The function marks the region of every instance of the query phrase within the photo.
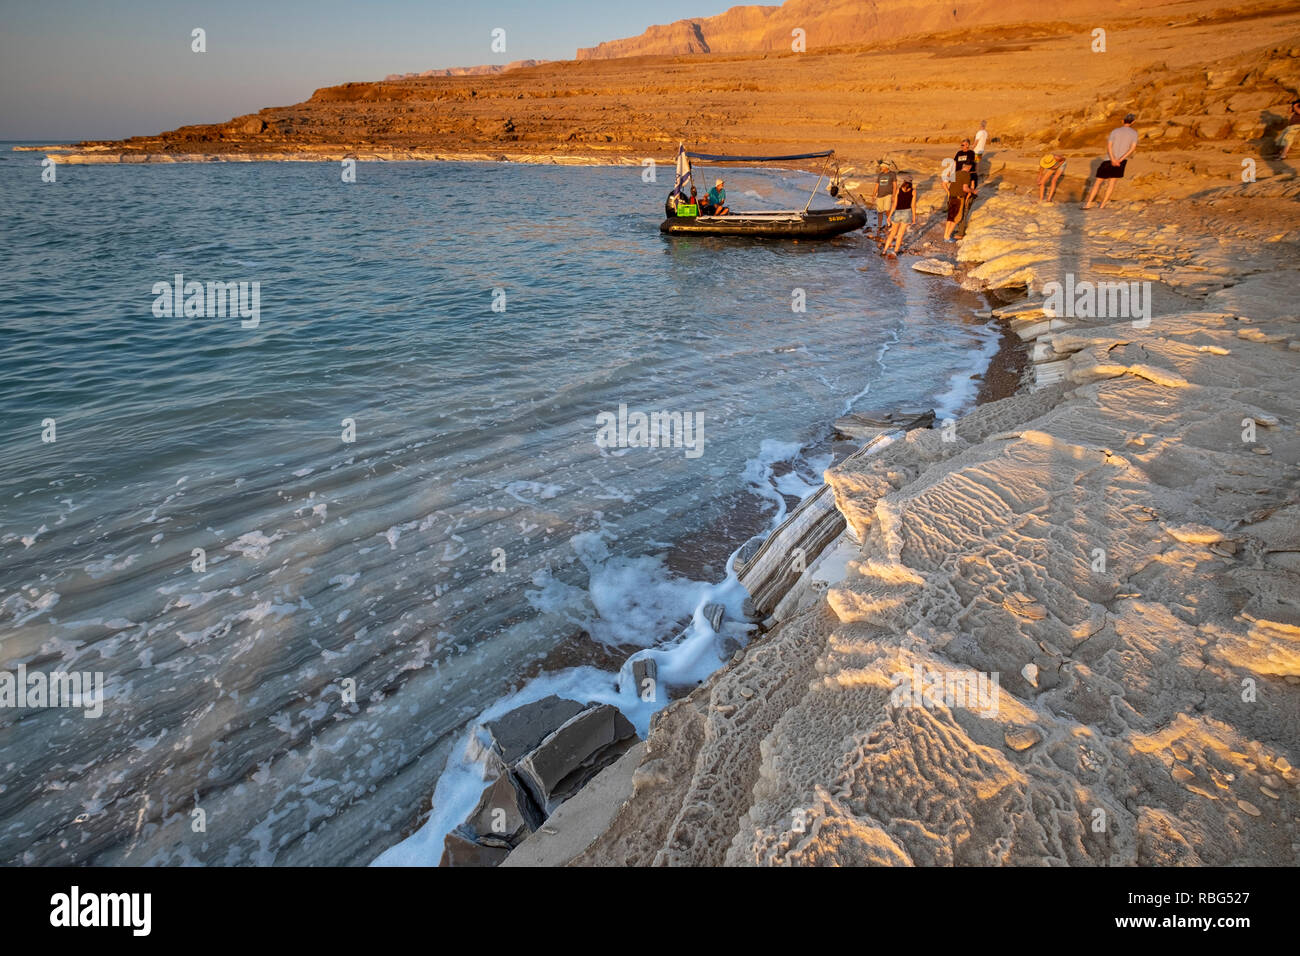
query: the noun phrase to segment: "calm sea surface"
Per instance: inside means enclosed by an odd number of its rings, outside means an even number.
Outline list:
[[[658,231],[665,185],[644,185],[640,169],[454,164],[362,164],[349,185],[335,163],[61,166],[55,183],[41,181],[40,154],[4,151],[0,166],[0,672],[102,674],[102,715],[71,707],[0,706],[0,863],[367,864],[411,829],[467,726],[502,697],[570,674],[574,696],[615,698],[615,672],[629,654],[673,639],[726,572],[727,555],[814,487],[829,459],[829,422],[849,408],[962,407],[997,338],[948,283],[875,258],[860,235],[814,245],[663,238]],[[702,421],[697,448],[601,448],[597,416],[621,407]],[[196,281],[258,283],[258,319],[167,313],[155,284]],[[803,204],[811,177],[770,169],[727,172],[732,206]],[[684,669],[701,675],[719,664],[720,647]]]

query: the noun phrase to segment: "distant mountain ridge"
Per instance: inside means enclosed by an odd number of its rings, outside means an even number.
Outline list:
[[[577,49],[576,60],[605,59],[649,55],[790,51],[795,29],[803,29],[807,49],[876,43],[969,27],[1040,21],[1046,11],[1041,0],[788,0],[782,5],[749,5],[733,7],[714,17],[690,18],[651,27],[639,36],[603,42],[594,47]],[[1093,0],[1092,10],[1102,27],[1106,12],[1133,11],[1143,6],[1141,0]],[[1066,5],[1059,13],[1072,17],[1081,12]]]

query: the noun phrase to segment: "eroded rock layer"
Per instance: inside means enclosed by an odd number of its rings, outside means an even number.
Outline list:
[[[939,430],[915,430],[884,451],[827,472],[840,507],[863,540],[860,557],[827,595],[750,648],[743,660],[663,715],[651,735],[632,799],[577,863],[782,865],[861,864],[1295,864],[1300,799],[1300,503],[1300,407],[1291,337],[1300,333],[1297,317],[1255,322],[1242,313],[1201,311],[1159,315],[1144,329],[1125,321],[1054,333],[1052,344],[1069,365],[1063,383],[982,407],[958,424],[951,441]]]

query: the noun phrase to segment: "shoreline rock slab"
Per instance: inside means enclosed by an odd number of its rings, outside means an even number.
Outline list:
[[[585,710],[571,718],[540,742],[535,749],[520,759],[514,768],[534,800],[548,813],[579,789],[584,783],[615,759],[637,738],[635,729],[616,707],[606,704],[601,704]]]
[[[512,765],[539,745],[544,738],[585,709],[577,702],[552,695],[522,706],[492,721],[487,722],[484,726],[496,751],[505,763]]]

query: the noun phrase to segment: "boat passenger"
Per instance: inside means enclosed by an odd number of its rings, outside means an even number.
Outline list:
[[[706,202],[710,209],[709,215],[727,215],[730,211],[726,204],[726,195],[724,187],[724,181],[720,178],[715,181],[715,187],[709,191]]]

